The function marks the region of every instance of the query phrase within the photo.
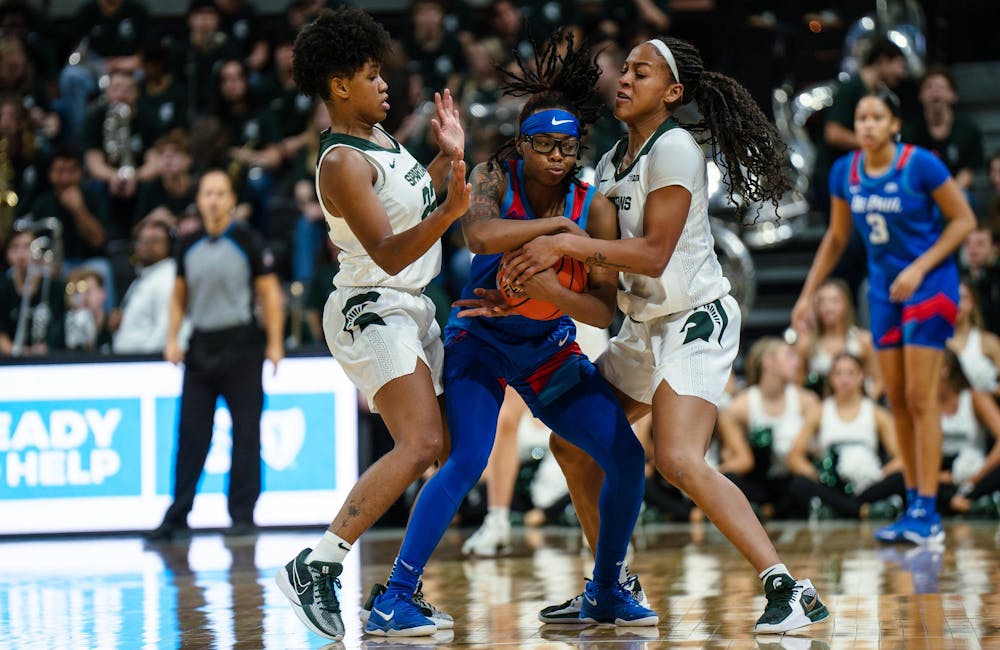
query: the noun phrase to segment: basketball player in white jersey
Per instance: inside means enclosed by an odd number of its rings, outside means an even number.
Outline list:
[[[379,125],[388,112],[387,87],[379,68],[391,46],[388,32],[360,9],[325,11],[300,31],[294,46],[293,73],[300,92],[323,99],[330,117],[331,129],[322,134],[315,185],[333,242],[341,250],[340,269],[324,311],[324,331],[331,353],[386,423],[396,446],[364,472],[315,549],[305,549],[279,572],[276,579],[300,620],[316,634],[337,641],[345,634],[338,596],[343,561],[352,544],[444,451],[446,444],[439,401],[443,350],[433,304],[422,290],[439,273],[441,261],[440,237],[468,208],[471,186],[465,183],[464,134],[449,92],[435,96],[437,116],[432,125],[441,152],[426,169]],[[404,611],[387,614],[393,624],[406,619]],[[435,194],[447,186],[447,199],[439,207]],[[388,625],[383,634],[398,632]],[[418,613],[429,627],[436,625]]]
[[[768,605],[754,628],[759,632],[781,632],[813,624],[830,615],[809,580],[794,581],[740,490],[705,462],[705,453],[739,343],[740,311],[716,257],[707,214],[706,161],[692,133],[708,131],[724,162],[729,189],[750,201],[777,200],[789,189],[780,137],[744,88],[727,76],[704,70],[698,49],[683,40],[668,38],[650,40],[632,49],[622,69],[614,114],[628,127],[628,134],[597,166],[598,189],[618,207],[621,240],[601,241],[566,235],[542,236],[525,245],[507,267],[515,284],[551,266],[562,254],[622,272],[623,289],[618,304],[628,317],[598,365],[615,389],[632,421],[652,409],[656,467],[666,480],[687,494],[753,565],[763,581]],[[597,531],[596,465],[584,452],[558,440],[552,448],[566,474],[574,503],[589,538]],[[696,99],[703,120],[699,124],[682,126],[673,117],[675,109]],[[574,608],[576,598],[556,607]]]

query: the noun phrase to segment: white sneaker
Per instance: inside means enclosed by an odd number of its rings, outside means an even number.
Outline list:
[[[511,541],[511,527],[508,519],[488,514],[481,527],[466,540],[462,547],[462,554],[467,555],[475,555],[485,557],[492,557],[509,552]]]

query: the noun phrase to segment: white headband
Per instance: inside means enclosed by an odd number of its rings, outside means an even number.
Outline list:
[[[678,71],[674,57],[667,45],[661,39],[651,39],[646,42],[654,46],[666,61],[672,73],[676,83],[681,83],[680,80]]]

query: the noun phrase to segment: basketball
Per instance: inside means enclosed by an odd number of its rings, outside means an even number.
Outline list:
[[[533,320],[553,320],[564,314],[555,304],[545,301],[533,299],[525,295],[521,289],[506,281],[505,274],[505,267],[502,262],[496,277],[497,285],[508,304],[520,315]],[[552,267],[561,285],[578,293],[586,289],[588,273],[586,265],[578,260],[565,256]]]

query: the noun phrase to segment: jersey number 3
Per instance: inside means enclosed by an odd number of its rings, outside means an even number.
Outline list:
[[[876,213],[870,213],[866,215],[866,220],[871,229],[869,236],[870,242],[875,245],[884,244],[889,241],[889,234],[885,218],[883,215]]]

